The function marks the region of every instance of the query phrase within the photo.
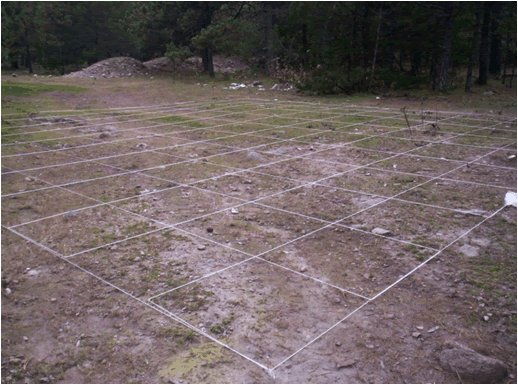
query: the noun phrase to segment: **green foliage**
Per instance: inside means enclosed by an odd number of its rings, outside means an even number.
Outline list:
[[[189,57],[193,55],[193,54],[188,47],[178,47],[172,42],[167,45],[165,55],[168,59],[169,58],[174,65],[177,66],[182,62]]]

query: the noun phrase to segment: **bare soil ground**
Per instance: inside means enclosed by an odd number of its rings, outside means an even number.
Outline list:
[[[2,383],[455,383],[476,382],[445,370],[439,358],[449,341],[458,341],[485,355],[505,362],[509,375],[498,382],[516,383],[516,208],[503,203],[507,191],[516,192],[516,111],[507,105],[512,98],[502,92],[493,103],[480,96],[473,100],[485,114],[475,114],[454,94],[445,102],[442,96],[423,106],[432,113],[421,114],[421,100],[362,98],[353,101],[307,98],[280,92],[250,90],[224,91],[225,80],[212,83],[194,78],[172,79],[167,77],[123,79],[44,79],[51,84],[74,84],[89,88],[82,93],[53,92],[32,97],[3,99],[2,173]],[[411,133],[400,108],[407,105]],[[490,114],[491,103],[504,106]],[[374,228],[386,229],[385,235],[373,234]],[[431,130],[430,122],[439,125],[440,131]],[[42,81],[25,77],[22,82]]]

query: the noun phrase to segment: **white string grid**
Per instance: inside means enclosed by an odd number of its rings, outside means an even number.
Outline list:
[[[333,175],[326,177],[314,182],[303,183],[291,189],[299,188],[304,186],[315,185],[324,180],[330,178],[363,168],[371,167],[375,164],[400,155],[409,153],[408,156],[413,151],[417,149],[412,149],[404,152],[396,153],[388,158],[383,158],[382,160],[369,163],[365,165],[359,166],[355,166],[354,168],[343,173]],[[460,237],[452,242],[444,248],[437,251],[434,255],[403,277],[379,293],[375,296],[371,298],[364,297],[359,295],[368,301],[348,315],[342,320],[339,323],[341,322],[363,307],[367,303],[373,300],[385,292],[412,273],[429,261],[448,247],[457,241]],[[307,346],[312,343],[317,339],[321,337],[338,324],[338,323],[317,337],[309,343],[288,357],[273,368],[268,368],[261,364],[251,359],[236,351],[230,347],[213,338],[209,334],[208,336],[210,339],[215,341],[253,362],[259,366],[270,371],[270,373],[285,362]],[[455,171],[464,166],[461,165],[449,171],[415,186],[391,197],[382,197],[387,199],[384,199],[383,201],[376,204],[363,210],[361,210],[349,216],[358,214],[359,212],[367,210],[377,205],[385,202],[392,199],[399,201],[406,201],[396,197],[407,192],[433,180],[438,179],[450,173]],[[229,209],[224,209],[201,216],[182,222],[172,225],[165,223],[161,224],[166,226],[166,227],[181,231],[186,232],[195,237],[201,238],[211,242],[216,243],[214,240],[203,237],[189,232],[183,229],[175,227],[183,223],[193,221],[205,216],[211,215],[228,210]],[[279,161],[262,164],[258,166],[252,168],[239,170],[238,171],[225,174],[226,175],[234,175],[243,172],[254,172],[253,170],[256,168],[260,168],[271,165],[275,163],[283,162],[287,160],[298,158],[304,158],[310,155],[310,154],[305,155],[283,159]],[[323,229],[337,224],[341,221],[346,218],[340,218],[340,220],[332,222],[322,221],[324,223],[328,222],[324,226],[313,231],[281,245],[278,245],[275,249],[282,247],[299,239],[305,238],[314,233]],[[263,258],[262,259],[262,255],[272,251],[271,249],[265,252],[255,255],[248,254],[251,257],[243,261],[242,260],[239,264],[245,263],[252,259],[259,259],[286,269],[298,274],[305,276],[307,276],[299,272],[294,271],[281,265],[275,264]],[[241,205],[255,203],[265,207],[275,210],[279,210],[279,208],[273,207],[260,203],[259,201],[270,197],[276,195],[282,194],[290,190],[283,190],[283,191],[253,200],[244,201]],[[35,221],[32,221],[9,227],[5,227],[8,229],[48,250],[51,250],[46,247],[18,232],[15,228]],[[181,321],[178,317],[159,306],[155,304],[151,307],[157,308],[163,313],[167,313],[170,317],[184,324],[187,321]],[[60,254],[53,251],[52,252],[56,255],[66,260],[82,270],[85,270],[68,259],[71,257],[82,253],[84,252],[76,253],[68,256],[58,255]],[[491,154],[502,149],[503,148],[493,148],[483,147],[485,150],[493,150],[481,156],[471,163],[473,163]],[[101,202],[100,204],[88,207],[81,209],[86,209],[99,206],[105,204],[116,208],[120,210],[130,212],[121,208],[116,206],[112,206],[112,204],[121,200],[116,200],[107,203]],[[199,183],[201,181],[198,181],[187,184],[181,184],[173,188],[183,187],[187,186],[194,187],[201,190],[199,187],[193,186],[195,183]],[[345,147],[349,147],[349,143],[344,145],[332,146],[319,151],[326,151],[330,149],[340,148]],[[187,326],[200,333],[207,336],[205,333],[192,325],[188,324]],[[484,218],[483,221],[476,225],[478,226],[486,220],[493,216],[497,214],[501,209],[494,213],[489,217]],[[211,273],[212,274],[200,278],[195,281],[203,279],[216,274],[223,270],[219,270],[219,271]],[[141,175],[151,176],[142,172],[149,170],[147,169],[145,170],[138,170],[135,172]],[[282,210],[292,214],[310,218],[311,217],[298,213],[293,213],[286,210]],[[155,295],[149,299],[151,300],[167,293],[167,292]],[[378,135],[372,136],[359,140],[359,141],[386,134],[386,133]],[[285,140],[279,141],[273,143],[285,142],[289,142],[292,140]],[[228,152],[228,153],[232,153],[242,151],[242,149],[237,150]],[[108,245],[118,243],[114,242],[98,247],[105,247]],[[69,190],[65,188],[66,191],[72,192],[76,194],[83,195],[76,192]],[[205,158],[210,158],[212,157],[219,156],[222,154],[217,154]],[[49,182],[46,182],[53,186],[49,188],[54,188],[58,186],[56,186]],[[152,232],[161,231],[165,228],[160,228]],[[223,244],[218,245],[229,248],[230,246]],[[259,145],[261,146],[249,147],[252,148],[256,148],[261,147],[266,145]],[[462,115],[457,115],[450,118],[458,118]],[[235,249],[233,250],[246,254],[245,252]],[[208,179],[216,179],[222,176],[218,176]],[[487,129],[487,127],[480,127],[477,129]],[[118,242],[126,241],[131,238],[127,238],[125,239]],[[181,286],[190,285],[193,281]],[[202,143],[208,141],[199,141],[195,143]],[[225,270],[235,266],[233,265],[224,269]],[[136,237],[142,236],[144,234],[140,234],[135,236]],[[392,132],[403,130],[404,129],[398,129]],[[453,139],[450,137],[444,140],[448,140]],[[141,216],[140,215],[133,213],[130,214],[134,215]],[[90,249],[83,252],[91,251],[94,249]],[[102,278],[98,277],[96,278],[100,279],[105,282]],[[142,217],[148,219],[152,219],[144,216]],[[43,220],[47,218],[42,218],[37,220]],[[180,287],[173,289],[174,290],[178,290]],[[285,126],[275,126],[278,127],[287,127]],[[461,136],[464,134],[460,134],[456,136]],[[232,197],[235,199],[242,199],[234,197]],[[152,220],[155,222],[159,222],[160,221]],[[370,122],[362,122],[367,124]],[[100,158],[93,160],[101,160]],[[133,199],[131,198],[123,198],[126,199]],[[275,177],[276,176],[270,175],[269,176]],[[109,284],[113,287],[115,285]],[[120,173],[115,176],[121,175]],[[497,186],[490,186],[493,187],[499,187]],[[186,143],[191,145],[192,143]],[[109,167],[115,167],[114,165]],[[360,192],[364,194],[366,192]],[[440,207],[431,205],[434,207]],[[415,202],[409,202],[412,203],[417,203]],[[61,214],[55,214],[58,215],[63,215]],[[91,199],[93,197],[88,197]],[[469,232],[475,228],[468,231]],[[90,272],[90,274],[95,275]],[[139,298],[138,300],[142,302]],[[340,288],[338,289],[345,290]],[[350,293],[353,294],[358,294],[354,293]],[[383,117],[382,119],[387,117]],[[315,278],[309,277],[313,279]],[[269,174],[262,174],[267,175]],[[86,195],[83,196],[87,197]]]

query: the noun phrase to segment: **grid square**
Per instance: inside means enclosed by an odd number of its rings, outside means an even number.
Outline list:
[[[241,201],[233,198],[220,195],[190,187],[178,187],[123,200],[115,203],[114,205],[121,208],[157,221],[172,225],[206,215],[219,210],[241,203]]]
[[[201,328],[215,338],[223,340],[231,347],[267,367],[273,367],[347,315],[363,303],[362,299],[269,264],[263,261],[252,260],[199,282],[194,283],[163,295],[153,301],[191,324]]]
[[[216,242],[235,248],[251,255],[259,254],[302,236],[323,226],[323,222],[287,213],[271,208],[267,208],[254,204],[246,204],[238,207],[238,213],[232,213],[230,209],[176,226],[199,236],[206,236],[208,228],[214,229],[209,238]]]
[[[483,217],[469,213],[462,213],[450,210],[393,200],[390,200],[346,219],[338,223],[346,226],[370,232],[375,228],[381,228],[391,232],[387,237],[408,242],[427,247],[438,249],[447,245],[483,220]]]
[[[285,179],[257,173],[251,171],[247,171],[232,175],[228,175],[209,180],[195,184],[192,186],[245,200],[253,200],[270,195],[295,187],[299,183]]]
[[[381,160],[395,156],[397,154],[390,152],[383,152],[346,146],[344,147],[337,148],[316,152],[308,156],[307,159],[316,159],[336,162],[353,165],[365,165],[381,161]]]
[[[330,178],[320,182],[327,186],[336,187],[365,193],[376,194],[387,197],[391,197],[416,186],[429,180],[429,178],[421,177],[416,175],[377,170],[366,167],[359,170],[354,170],[335,177]]]
[[[84,251],[151,231],[163,227],[154,223],[121,211],[106,205],[74,211],[50,218],[17,227],[17,231],[35,240],[39,243],[65,256]]]
[[[127,173],[129,174],[111,176],[97,179],[91,181],[78,183],[67,186],[68,189],[103,202],[108,202],[128,198],[139,195],[176,186],[177,184],[137,173]]]
[[[60,188],[51,188],[42,193],[41,191],[29,192],[2,198],[2,224],[9,226],[17,225],[23,223],[39,219],[73,210],[98,204],[98,202],[88,198]]]
[[[20,192],[31,190],[44,188],[49,187],[49,184],[42,181],[34,177],[31,177],[20,173],[14,172],[9,172],[2,175],[1,181],[2,195],[10,194],[14,194]]]
[[[432,251],[424,248],[398,242],[359,231],[336,226],[331,226],[264,255],[263,258],[345,290],[364,296],[372,297],[394,282],[413,268],[432,255]]]
[[[458,182],[447,180],[436,180],[427,183],[399,196],[399,198],[411,201],[435,205],[452,209],[463,210],[481,210],[488,213],[491,213],[504,205],[505,196],[508,189],[485,186],[463,182]]]
[[[62,152],[48,152],[50,153],[36,154],[32,155],[28,154],[23,156],[9,157],[2,157],[2,165],[7,167],[14,171],[20,171],[24,170],[55,165],[64,164],[77,161],[78,159],[67,155]]]
[[[470,164],[463,167],[448,174],[445,178],[456,179],[462,181],[468,181],[472,182],[504,187],[511,189],[516,189],[517,183],[517,177],[516,170],[486,166],[475,164]]]
[[[463,162],[443,159],[431,158],[414,155],[399,155],[390,159],[379,161],[372,167],[381,168],[387,170],[395,170],[406,173],[417,174],[434,177],[444,174],[466,163]]]
[[[84,181],[92,179],[96,179],[102,177],[117,174],[123,172],[112,167],[101,165],[94,162],[83,162],[79,163],[60,166],[53,166],[48,168],[26,172],[27,175],[37,178],[54,185],[58,185],[77,182],[78,181]]]
[[[104,247],[69,258],[73,262],[106,280],[141,298],[146,299],[172,288],[182,285],[206,275],[240,262],[249,257],[244,254],[189,235],[175,229],[167,229],[127,240],[111,246]]]
[[[305,215],[322,220],[329,221],[335,221],[355,213],[369,206],[366,206],[367,202],[374,204],[380,201],[372,196],[347,192],[343,190],[331,187],[315,185],[310,185],[297,188],[269,198],[261,199],[258,203]]]
[[[317,160],[310,160],[303,158],[295,158],[297,159],[288,160],[265,166],[254,169],[255,172],[284,177],[288,175],[290,179],[295,179],[306,182],[312,182],[350,170],[352,166],[340,164],[335,164]]]
[[[205,158],[200,160],[196,160],[186,161],[166,166],[162,166],[143,171],[143,174],[160,178],[176,183],[183,184],[192,183],[211,178],[238,171],[239,170],[231,168],[210,163]]]
[[[432,144],[420,148],[412,152],[412,154],[440,158],[442,159],[459,160],[470,162],[475,160],[480,157],[484,156],[491,152],[491,149],[487,148],[474,147],[439,143]]]

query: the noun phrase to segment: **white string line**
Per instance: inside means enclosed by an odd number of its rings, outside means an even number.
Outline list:
[[[178,102],[170,104],[160,105],[145,106],[125,107],[102,108],[98,109],[94,109],[80,110],[76,109],[70,110],[55,110],[37,111],[33,113],[40,114],[54,113],[69,112],[73,112],[77,113],[82,112],[92,112],[106,111],[106,113],[122,110],[139,109],[149,109],[156,108],[169,107],[182,106],[191,103],[201,104],[202,102],[186,101],[188,102]],[[19,115],[21,113],[10,113],[8,114],[2,114],[5,116]],[[26,119],[28,118],[19,118],[11,120],[17,120]]]
[[[184,126],[184,123],[195,122],[202,120],[207,120],[214,119],[214,117],[203,117],[201,118],[188,120],[180,122],[170,122],[162,124],[157,124],[153,126],[134,128],[122,130],[119,130],[119,132],[135,130],[139,129],[166,126],[176,126],[180,127]],[[50,140],[55,140],[91,136],[99,134],[97,132],[92,134],[87,134],[81,135],[52,138],[35,141],[20,142],[14,143],[2,144],[5,146],[9,146],[23,144],[27,144]],[[121,124],[145,121],[170,117],[175,116],[183,116],[181,115],[169,114],[151,118],[141,119],[126,120],[110,123],[113,124]],[[104,126],[107,123],[101,123],[67,128],[65,129],[68,130],[76,129],[82,127]],[[222,116],[232,116],[241,113],[240,111],[238,112],[234,112],[223,115],[218,115],[220,121]],[[8,135],[25,135],[28,133],[16,133]],[[258,108],[252,112],[264,110],[264,108]],[[232,121],[228,121],[225,125],[236,123]],[[254,120],[266,119],[262,117]],[[36,131],[36,133],[46,132],[44,131]],[[59,130],[65,130],[64,128]],[[191,128],[193,127],[185,126]]]
[[[185,145],[185,146],[189,145],[193,143],[202,143],[211,141],[219,139],[211,139],[202,141],[195,142],[191,142],[174,146],[170,146],[166,148],[172,148],[181,146]],[[290,141],[294,143],[298,142],[291,139],[286,139],[288,140],[283,140],[268,144],[256,146],[255,147],[265,146],[277,143],[288,142]],[[149,170],[147,169],[143,170],[139,170],[131,172],[124,173],[120,175],[142,171]],[[331,148],[320,150],[313,153],[318,153],[318,152],[330,150]],[[361,149],[364,150],[378,152],[382,152],[382,151],[367,149]],[[120,156],[125,156],[123,155],[117,155],[113,156],[105,157],[108,158]],[[422,156],[425,158],[438,159],[442,158],[437,158]],[[3,196],[8,196],[17,194],[19,193],[14,193],[5,195]],[[157,149],[152,150],[146,150],[146,152],[151,151],[156,151]],[[409,156],[416,156],[416,155],[408,153]],[[451,162],[455,160],[450,160],[444,159]],[[110,175],[106,177],[100,177],[103,178],[111,177]],[[28,191],[18,192],[21,193],[25,193]],[[33,191],[42,190],[40,189],[32,190]],[[3,174],[12,173],[12,172],[3,173]],[[162,167],[163,166],[158,166],[154,168]],[[84,161],[79,162],[73,162],[76,163],[80,163]],[[221,153],[216,155],[222,155]],[[165,153],[169,156],[170,154]],[[97,159],[102,159],[101,157]],[[85,181],[90,181],[89,179]],[[47,189],[46,187],[42,189]],[[369,137],[364,139],[371,138]],[[313,154],[307,155],[309,156]],[[176,163],[172,163],[171,165]],[[87,160],[90,161],[92,160]],[[183,162],[178,162],[181,163]],[[48,166],[51,167],[53,166]],[[93,180],[95,179],[90,179]]]
[[[92,143],[78,146],[28,153],[9,155],[2,157],[10,157],[31,155],[44,153],[74,150],[80,148],[117,143],[117,142],[133,140],[142,138],[160,136],[182,139],[180,136],[179,138],[175,135],[201,131],[212,131],[233,134],[232,136],[245,135],[244,133],[236,133],[235,131],[215,130],[209,130],[208,128],[224,127],[231,125],[235,125],[253,122],[267,118],[268,117],[262,117],[250,120],[225,123],[203,128],[185,127],[186,129],[182,131],[175,131],[165,134],[159,133],[161,134],[154,133],[142,135],[132,138],[124,138],[116,140],[99,143]],[[174,124],[168,123],[154,125],[121,130],[119,132],[135,131],[138,134],[140,130],[165,126],[169,126]],[[58,140],[60,138],[51,138],[53,139],[48,139],[30,142],[14,143],[15,145],[22,144],[30,144],[54,140]],[[258,124],[262,124],[270,127],[258,131],[264,131],[278,127],[280,128],[285,126],[278,126],[261,123],[255,123]],[[61,138],[64,139],[87,136],[90,135],[97,135],[98,133],[92,134],[78,136]],[[182,125],[178,125],[178,127],[182,127]]]
[[[266,99],[255,98],[251,98],[248,100],[268,101],[275,105],[276,104],[286,103],[297,104],[305,104],[314,105],[320,107],[326,107],[329,109],[339,109],[345,106],[342,104],[334,104],[332,103],[323,105],[318,102],[306,102],[290,100],[285,100],[273,101]],[[486,117],[489,114],[479,113],[475,113],[471,111],[466,111],[460,110],[456,111],[448,110],[449,111],[441,110],[429,109],[427,110],[433,113],[450,114],[456,114],[465,115],[469,116],[465,119],[473,119],[473,117],[482,116]],[[349,108],[357,108],[361,109],[363,108],[382,111],[383,110],[389,111],[393,110],[396,114],[400,113],[400,109],[396,107],[382,107],[362,105],[348,104],[344,104]],[[420,110],[408,110],[411,111],[415,111],[416,113],[420,113]]]
[[[197,184],[202,183],[202,182],[214,179],[218,179],[224,176],[235,175],[248,171],[253,172],[252,169],[264,167],[264,165],[260,165],[247,169],[240,169],[237,171],[214,177],[189,183],[184,185],[196,188],[203,191],[207,190],[190,185]],[[155,191],[131,197],[114,200],[110,202],[104,202],[101,204],[110,203],[114,203],[126,200],[133,199],[137,196],[141,197],[155,193]],[[311,182],[309,183],[303,184],[290,189],[279,193],[285,193],[289,191],[310,185],[317,184],[319,183],[315,182]],[[139,170],[134,172],[135,173],[149,177],[159,179],[167,182],[178,183],[172,180],[160,178],[145,174],[140,174]],[[20,226],[46,219],[63,214],[63,213],[23,223],[15,226]],[[361,166],[355,167],[351,170],[346,171],[344,174],[363,168],[372,168],[368,165]],[[444,207],[432,205],[423,204],[421,205],[425,205],[441,209],[463,212],[455,209],[451,209]],[[272,194],[272,195],[265,197],[260,198],[250,202],[254,202],[272,197],[278,194]],[[342,190],[355,192],[364,194],[366,192],[360,191],[338,188]],[[231,198],[242,200],[241,198],[237,198],[229,195],[212,192],[221,195]],[[507,188],[506,187],[502,187],[484,184],[480,184],[487,187]],[[409,203],[413,203],[422,204],[419,202],[415,202],[409,201],[402,199],[397,200]],[[158,191],[162,192],[179,187],[175,186],[173,187],[160,190]],[[320,179],[323,180],[334,177],[342,174],[336,174],[335,176],[331,176]],[[278,161],[269,163],[273,164],[281,162],[285,162],[287,160],[282,160]],[[409,175],[414,175],[414,174],[398,172],[393,172],[397,173]],[[95,205],[89,207],[81,208],[84,209],[91,208],[99,205]],[[109,165],[109,167],[120,169],[119,167]],[[275,176],[261,173],[270,177],[276,178]],[[292,212],[285,210],[293,214],[301,215],[302,214]],[[471,182],[460,181],[452,180],[456,182],[462,182],[469,183]],[[307,216],[307,218],[314,219],[319,219],[313,217]],[[263,206],[275,208],[264,204],[260,204]],[[301,158],[301,156],[290,158],[292,159]],[[114,174],[116,175],[107,177],[116,177],[121,175]],[[217,164],[208,162],[211,164],[222,166]],[[321,185],[324,187],[329,187],[331,186]],[[381,171],[388,172],[392,172],[383,170]],[[89,196],[85,196],[83,197],[90,198]],[[371,193],[368,193],[368,195],[372,195]],[[219,154],[213,156],[219,156]],[[186,163],[185,161],[180,163]],[[289,180],[298,181],[291,179]],[[78,193],[71,191],[76,194]],[[235,152],[240,152],[239,150]],[[377,163],[376,161],[372,163]],[[226,165],[222,167],[227,167]],[[42,181],[48,183],[50,182]],[[377,196],[375,194],[372,196]]]
[[[131,198],[125,198],[128,199],[133,199]],[[146,217],[145,217],[143,218],[150,219]],[[296,214],[298,213],[294,213],[292,214]],[[260,198],[263,199],[265,198]],[[358,166],[358,168],[359,168],[359,167]],[[86,196],[85,195],[85,197],[86,197]],[[273,209],[274,209],[274,208],[273,207]],[[130,211],[130,213],[131,213],[131,212]],[[211,213],[211,215],[212,215],[212,214]]]
[[[12,229],[7,229],[22,238],[30,242],[54,255],[78,269],[107,285],[113,288],[132,299],[158,312],[183,325],[191,329],[235,353],[253,363],[268,371],[267,367],[244,355],[238,351],[223,343],[199,329],[190,324],[159,305],[152,302],[143,300],[137,297],[123,289],[113,284],[92,272],[65,258],[59,253],[24,235]]]
[[[80,161],[38,167],[36,168],[11,171],[1,173],[3,175],[20,171],[30,171],[61,166],[87,162],[101,159],[105,159],[135,154],[145,152],[155,152],[160,153],[159,150],[172,148],[187,145],[194,143],[207,143],[211,141],[215,141],[247,134],[236,134],[233,132],[228,132],[234,134],[229,136],[216,138],[193,142],[183,143],[177,145],[141,151],[139,152],[133,152],[91,159],[87,159]],[[95,145],[110,144],[116,142],[135,140],[133,139],[122,139],[122,140],[103,143],[90,144],[82,146],[77,146],[73,148],[54,150],[55,151],[75,150],[77,148],[89,147]],[[17,156],[25,156],[37,153],[22,154],[12,155],[8,157]],[[294,123],[290,125],[282,126],[276,126],[279,128],[291,127]],[[280,143],[289,139],[281,140],[273,143]],[[312,133],[305,136],[319,134],[317,133]],[[368,139],[366,138],[360,138],[358,141]],[[260,131],[266,131],[272,128],[268,128]],[[50,151],[41,151],[40,153],[46,153]],[[257,136],[262,138],[264,136],[254,135],[249,136]],[[265,138],[271,140],[270,136]],[[219,132],[225,132],[224,130]],[[176,137],[172,138],[176,140]],[[150,136],[155,136],[154,134]],[[168,137],[170,136],[162,135]],[[165,153],[167,155],[171,155],[166,153]],[[349,143],[355,142],[353,141]]]
[[[165,125],[178,125],[182,126],[182,125],[178,123],[182,123],[183,122],[180,122],[176,123],[158,124],[154,126],[152,126],[144,127],[121,130],[119,131],[128,131],[148,128],[157,127]],[[261,120],[266,118],[262,117],[257,119],[238,122],[236,122],[237,124],[242,123],[244,123],[256,120]],[[368,123],[369,122],[362,122],[358,123],[352,124],[352,126],[356,125],[360,125]],[[225,115],[221,115],[224,116],[233,115],[241,113],[240,111]],[[267,108],[260,108],[256,110],[254,110],[254,112],[264,110]],[[381,117],[377,119],[373,119],[373,121],[383,119],[387,117]],[[50,138],[52,139],[47,139],[50,140],[56,140],[61,138]],[[215,127],[219,127],[223,125],[215,125],[217,126],[212,126]],[[12,145],[21,144],[19,143],[15,143]],[[293,112],[291,115],[295,114],[297,112]],[[121,124],[126,122],[127,121],[122,121]],[[259,124],[267,125],[268,124],[262,123]],[[63,139],[70,138],[68,137],[64,137]],[[309,119],[303,118],[301,119],[305,120],[303,119],[307,120]],[[143,122],[147,119],[142,119]],[[31,143],[29,142],[21,142],[24,143]],[[324,119],[322,119],[317,120],[320,121]],[[295,123],[291,125],[294,125],[298,123]],[[209,118],[204,118],[207,119],[211,119]],[[105,142],[108,143],[112,143],[110,142]],[[352,114],[350,115],[354,115],[356,114]],[[268,116],[268,118],[270,117],[272,116]],[[361,114],[361,112],[358,113]],[[191,121],[186,121],[189,122]],[[226,125],[228,124],[223,124]],[[96,134],[91,134],[94,135]]]
[[[485,222],[503,210],[507,206],[504,206],[495,212],[490,216],[486,218],[476,225],[470,229],[443,248],[406,274],[387,287],[343,318],[325,331],[303,346],[299,349],[270,370],[273,371],[307,347],[312,344],[351,316],[358,311],[368,304],[372,302],[412,274],[426,264],[435,258],[446,249],[455,243]]]
[[[193,281],[189,282],[189,284],[208,277],[230,268],[238,265],[256,257],[272,251],[280,247],[291,243],[291,241],[262,253],[256,256],[248,253],[195,234],[183,229],[176,227],[186,223],[198,220],[205,217],[214,215],[228,210],[228,208],[223,209],[200,216],[176,223],[174,225],[154,219],[108,203],[102,204],[124,212],[132,216],[136,216],[149,222],[153,222],[164,227],[133,236],[120,240],[78,252],[68,255],[63,258],[69,258],[99,249],[111,246],[132,239],[143,236],[169,228],[174,230],[178,230],[189,234],[197,238],[200,238],[226,248],[251,256],[248,260],[242,261],[238,263]],[[357,296],[364,297],[361,295],[353,292],[325,282],[313,277],[296,272],[296,273],[324,284],[328,285]],[[241,204],[233,207],[240,207],[251,202],[245,202]],[[89,197],[80,193],[74,192],[75,194],[88,198]],[[18,227],[23,225],[17,225],[10,227],[13,228]],[[295,241],[304,237],[304,236],[295,239]],[[100,202],[102,202],[94,198],[90,198]],[[84,208],[76,211],[80,211],[88,208]],[[284,268],[290,271],[292,270],[288,268]],[[68,190],[63,188],[66,191],[73,192]],[[174,288],[179,289],[180,287]]]
[[[211,213],[174,224],[175,226],[147,217],[108,203],[103,203],[95,206],[105,205],[127,213],[131,216],[137,216],[147,221],[151,221],[164,227],[145,233],[147,234],[162,230],[168,227],[186,232],[196,237],[204,239],[220,245],[221,246],[230,248],[235,251],[240,251],[201,236],[198,236],[182,229],[178,229],[177,227],[185,223],[191,222],[207,216],[211,216],[224,211],[228,211],[228,208]],[[349,293],[355,295],[365,298],[364,296],[325,282],[318,279],[295,271],[281,265],[275,264],[275,265],[286,269],[306,277]],[[140,234],[135,236],[126,238],[126,239],[110,243],[94,248],[75,253],[66,257],[68,258],[94,250],[105,247],[144,235],[146,234]],[[306,234],[282,245],[266,251],[257,256],[260,256],[277,249],[306,236]],[[72,192],[83,197],[92,199],[96,201],[102,202],[94,198],[91,198],[83,194],[79,193],[63,188],[66,191]],[[238,207],[252,202],[246,201],[242,204],[235,207]],[[47,218],[41,218],[37,220],[31,221],[31,223],[39,221]],[[23,224],[16,225],[12,228],[29,224],[25,223]],[[91,208],[93,207],[88,207],[74,211],[79,211]],[[121,199],[121,200],[132,199],[135,197]],[[65,215],[62,213],[53,216]],[[218,273],[215,272],[210,274],[212,275]],[[272,206],[271,209],[276,210]],[[216,193],[225,196],[227,195]],[[297,215],[297,213],[291,213]],[[320,230],[318,229],[313,232]]]
[[[162,112],[181,112],[186,109],[185,115],[198,112],[191,110],[195,107],[185,108],[179,108],[172,106],[167,106],[159,108],[161,107],[142,109],[141,107],[142,112],[131,114],[125,112],[123,116],[119,112],[115,112],[120,115],[114,115],[114,110],[107,111],[103,113],[91,112],[85,112],[84,114],[74,115],[51,115],[37,116],[36,119],[54,118],[54,119],[63,118],[82,118],[89,115],[107,115],[95,118],[89,120],[95,120],[111,118],[125,118],[129,116],[134,116],[144,114],[144,115]],[[25,125],[10,127],[8,128],[17,128],[30,127],[40,125],[48,125],[54,123],[62,124],[67,122],[45,122],[32,125]],[[22,120],[26,120],[35,119],[31,117],[29,118],[11,119],[7,121]],[[225,107],[215,109],[211,109],[210,112],[226,109]],[[59,128],[55,130],[60,130],[64,128]],[[43,131],[34,131],[38,133]],[[86,110],[89,111],[96,111],[94,110]],[[55,131],[53,130],[45,130],[48,131]],[[181,113],[176,115],[182,115]]]
[[[100,119],[108,119],[104,117],[91,119],[86,124],[72,127],[65,127],[53,129],[14,133],[1,135],[1,137],[8,137],[16,135],[27,135],[33,133],[42,133],[60,131],[71,130],[83,128],[88,128],[96,126],[105,126],[109,124],[115,125],[116,124],[122,124],[130,122],[134,122],[147,121],[172,117],[183,117],[192,114],[198,113],[201,111],[192,111],[182,114],[171,114],[178,111],[172,109],[171,113],[168,109],[168,111],[159,111],[162,112],[167,112],[167,115],[157,116],[133,120],[121,120],[129,117],[155,114],[155,111],[151,112],[142,112],[137,114],[133,114],[121,116],[109,116],[115,120],[112,122],[95,123],[91,125],[90,121]],[[206,117],[178,122],[169,122],[164,125],[177,125],[182,126],[182,123],[196,122],[199,120],[207,120],[212,119],[223,120],[222,117],[235,115],[241,112],[234,112],[222,115],[218,115],[209,117]],[[27,125],[23,126],[9,127],[9,129],[18,128],[30,127],[34,125]],[[251,111],[254,112],[264,110],[264,108],[260,108]],[[211,110],[212,111],[217,111],[221,109]],[[65,138],[71,137],[69,135]],[[48,125],[47,123],[42,125]]]
[[[20,142],[20,141],[13,143],[2,144],[2,146],[12,146],[24,144],[29,144],[50,141],[62,140],[74,138],[84,138],[89,139],[89,137],[98,136],[99,132],[80,135],[73,135],[62,137],[42,139],[41,140]],[[123,132],[139,130],[143,129],[160,127],[165,126],[173,126],[178,127],[195,128],[184,124],[185,123],[196,122],[200,120],[209,120],[213,118],[202,118],[179,122],[168,122],[145,127],[141,127],[126,129],[119,130],[118,132]],[[120,121],[112,124],[121,124],[138,122],[164,118],[171,117],[171,115],[164,115],[164,116],[152,118],[153,119],[137,119],[124,121]],[[104,126],[107,124],[104,123],[100,124],[95,124],[84,127],[97,126]],[[221,124],[220,126],[232,124],[235,122],[229,121],[225,124]],[[12,135],[30,135],[22,133],[20,134],[9,134]],[[71,130],[79,127],[72,127]],[[259,119],[265,119],[264,117],[260,117]],[[232,113],[231,116],[238,113]],[[105,143],[111,143],[110,141]]]

